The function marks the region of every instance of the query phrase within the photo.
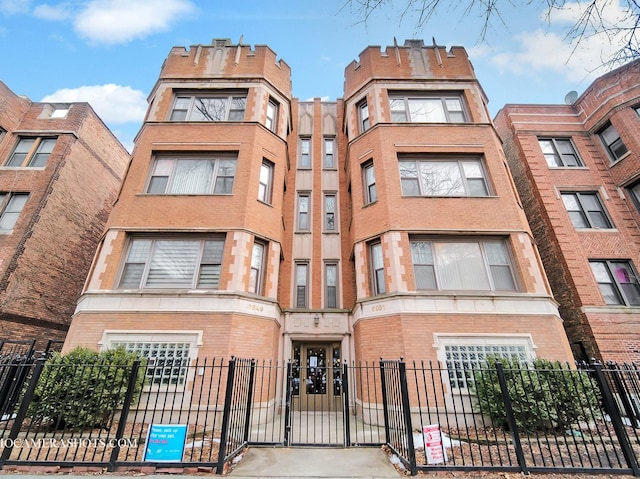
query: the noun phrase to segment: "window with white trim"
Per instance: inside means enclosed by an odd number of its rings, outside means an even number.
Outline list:
[[[310,196],[307,192],[302,194],[298,194],[297,203],[297,231],[310,231]]]
[[[299,262],[295,264],[295,308],[308,308],[308,271],[309,265],[305,262]]]
[[[252,251],[251,266],[248,291],[256,294],[263,294],[264,275],[265,255],[265,244],[256,240],[253,245]]]
[[[509,341],[503,339],[500,344],[491,344],[491,339],[488,338],[475,344],[444,344],[444,352],[449,382],[452,389],[468,389],[474,378],[474,371],[482,370],[486,365],[485,361],[488,356],[496,356],[525,363],[529,362],[532,358],[532,354],[525,344],[504,344],[504,341]]]
[[[22,210],[27,202],[29,195],[28,193],[0,193],[0,232],[6,233],[11,231],[15,225]]]
[[[182,386],[186,384],[188,374],[190,343],[184,342],[158,342],[136,341],[112,341],[111,348],[117,348],[121,347],[130,352],[137,354],[138,356],[147,360],[147,365],[145,375],[145,384],[149,385],[172,386]]]
[[[333,194],[324,194],[324,231],[337,231],[337,207],[336,194],[332,193]]]
[[[55,145],[57,138],[53,137],[21,137],[16,145],[13,152],[4,166],[9,167],[44,167]]]
[[[277,128],[278,110],[279,112],[278,103],[274,99],[270,98],[267,106],[266,121],[266,127],[273,132],[277,132]]]
[[[386,287],[383,252],[381,243],[380,241],[369,244],[369,253],[371,272],[372,294],[377,295],[386,293]]]
[[[335,138],[324,138],[324,153],[323,168],[328,169],[336,169],[334,150],[335,144]]]
[[[338,308],[338,263],[328,262],[325,265],[325,308]]]
[[[300,138],[299,145],[300,149],[298,169],[311,169],[311,139],[307,137],[304,138]]]
[[[162,155],[157,156],[153,164],[146,192],[150,194],[171,195],[183,195],[192,194],[207,195],[214,194],[218,195],[232,194],[237,165],[236,155],[228,154],[216,154],[203,156],[183,156],[177,157]]]
[[[259,184],[258,199],[264,203],[271,204],[272,197],[274,164],[267,160],[263,160],[260,171]]]
[[[481,159],[472,157],[450,158],[416,158],[401,156],[399,163],[399,168],[403,196],[487,196],[489,192],[485,170]]]
[[[569,167],[580,167],[584,166],[570,138],[539,138],[538,142],[547,163],[550,168]]]
[[[461,94],[452,92],[432,94],[423,94],[411,92],[406,94],[398,93],[390,93],[389,97],[391,116],[392,122],[421,123],[459,123],[468,122]]]
[[[362,173],[364,188],[364,203],[369,204],[377,201],[376,181],[374,167],[372,159],[362,165]]]
[[[610,123],[597,133],[601,140],[612,162],[618,161],[629,152],[615,127]]]
[[[413,238],[410,242],[416,290],[475,290],[498,291],[515,291],[516,287],[511,256],[505,241],[498,239],[491,239],[471,240],[467,239],[451,240],[430,240],[418,238]]]
[[[176,238],[133,238],[130,242],[119,284],[119,288],[137,289],[139,288],[206,289],[218,290],[224,246],[224,237],[208,237],[200,239]]]
[[[612,224],[604,206],[598,196],[597,192],[562,192],[561,196],[566,209],[575,228],[580,229],[588,229],[593,228],[608,229],[612,228]]]
[[[176,96],[171,112],[170,117],[170,121],[244,121],[246,105],[246,92],[220,92],[215,94],[180,94]]]
[[[358,114],[360,130],[360,133],[364,133],[366,131],[370,128],[370,122],[369,111],[368,106],[366,100],[358,104]]]

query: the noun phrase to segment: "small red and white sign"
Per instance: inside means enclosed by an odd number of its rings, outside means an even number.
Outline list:
[[[446,451],[443,445],[441,432],[439,424],[435,424],[431,425],[427,425],[423,426],[423,434],[424,438],[426,459],[428,464],[436,464],[445,463],[447,459]]]

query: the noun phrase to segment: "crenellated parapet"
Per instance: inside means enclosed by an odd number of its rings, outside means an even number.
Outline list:
[[[173,47],[162,66],[158,81],[174,79],[179,80],[217,78],[228,80],[236,80],[263,78],[270,83],[285,96],[290,98],[292,90],[291,79],[291,70],[288,64],[278,57],[272,49],[264,45],[257,45],[253,48],[240,42],[234,45],[229,39],[214,39],[210,45],[193,45],[188,48],[182,47]]]
[[[403,46],[395,45],[386,47],[383,52],[379,46],[372,46],[368,47],[360,53],[358,61],[354,61],[346,67],[345,72],[344,98],[348,98],[366,83],[372,80],[434,80],[476,80],[475,72],[466,51],[463,47],[454,46],[449,49],[435,44],[431,46],[425,46],[423,40],[407,40]]]

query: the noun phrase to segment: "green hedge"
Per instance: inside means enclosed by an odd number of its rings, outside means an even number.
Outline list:
[[[110,427],[114,411],[123,405],[129,380],[133,367],[133,363],[137,356],[121,348],[96,352],[86,348],[79,347],[64,355],[56,355],[46,361],[27,414],[34,420],[46,424],[53,429],[72,428],[106,428]],[[138,397],[144,381],[144,361],[138,373],[134,398]]]
[[[600,417],[600,392],[594,379],[585,371],[572,369],[562,363],[539,359],[527,364],[522,364],[517,360],[491,356],[486,359],[486,369],[474,372],[473,391],[476,395],[478,412],[488,415],[494,424],[508,429],[505,409],[496,369],[496,362],[502,363],[517,427],[522,431],[570,431],[574,425],[581,421],[596,419]]]

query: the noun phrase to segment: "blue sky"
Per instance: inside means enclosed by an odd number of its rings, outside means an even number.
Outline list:
[[[492,116],[507,103],[563,103],[565,95],[572,90],[582,93],[593,79],[604,72],[599,66],[619,48],[616,42],[593,36],[585,40],[572,55],[573,46],[563,35],[581,13],[581,2],[567,2],[563,10],[553,12],[549,20],[541,1],[518,7],[502,1],[502,18],[495,18],[487,33],[485,41],[481,41],[482,19],[479,12],[450,7],[456,2],[442,2],[441,11],[421,29],[416,29],[415,14],[410,12],[401,18],[402,0],[394,0],[393,5],[376,12],[364,24],[359,13],[345,4],[345,0],[288,0],[223,2],[210,0],[0,0],[0,44],[3,54],[0,78],[10,89],[35,101],[88,101],[129,151],[146,111],[146,98],[171,47],[209,44],[213,38],[230,38],[234,44],[268,45],[292,68],[293,95],[302,100],[319,96],[332,100],[342,96],[345,67],[368,45],[391,46],[395,37],[400,45],[407,39],[422,39],[429,45],[434,37],[441,46],[462,45],[468,50],[477,75],[488,97]],[[621,18],[619,0],[601,0],[608,3],[605,12],[613,24]]]

